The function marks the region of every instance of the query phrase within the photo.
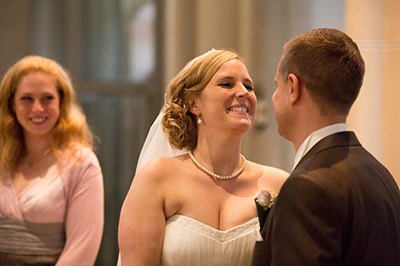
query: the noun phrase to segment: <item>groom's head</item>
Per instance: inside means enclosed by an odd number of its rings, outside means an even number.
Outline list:
[[[286,120],[294,117],[290,114],[286,112],[286,107],[290,108],[297,101],[293,101],[293,95],[289,95],[287,91],[279,92],[279,84],[290,89],[292,83],[300,87],[299,94],[294,97],[301,97],[306,93],[315,108],[321,116],[338,115],[345,117],[347,116],[351,107],[358,95],[362,84],[365,70],[364,61],[356,44],[348,35],[336,29],[320,28],[302,34],[295,37],[285,44],[275,79],[277,85],[277,89],[273,97],[275,113],[279,124],[281,119],[284,123],[292,122]]]
[[[357,97],[361,87],[365,70],[364,62],[357,45],[349,36],[339,30],[326,28],[321,28],[307,32],[295,37],[285,44],[278,70],[285,81],[291,72],[296,75],[306,88],[314,102],[318,104],[322,112],[332,112],[344,114],[348,114],[351,107]]]

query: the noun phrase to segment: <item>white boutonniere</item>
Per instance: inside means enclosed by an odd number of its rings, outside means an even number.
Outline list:
[[[257,205],[261,206],[264,210],[267,210],[271,208],[275,202],[277,197],[277,194],[271,192],[266,190],[262,190],[256,198],[255,200]]]
[[[275,202],[277,198],[278,194],[265,190],[262,190],[259,194],[255,199],[260,226],[260,230],[262,229],[267,218],[269,212],[271,208]]]

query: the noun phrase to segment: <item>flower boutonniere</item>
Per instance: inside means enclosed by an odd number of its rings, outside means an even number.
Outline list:
[[[275,202],[277,197],[277,194],[271,192],[266,190],[262,190],[256,198],[255,197],[256,204],[263,208],[265,211],[271,208]]]
[[[260,231],[263,227],[269,212],[276,200],[278,195],[269,191],[263,189],[255,199],[260,226]]]

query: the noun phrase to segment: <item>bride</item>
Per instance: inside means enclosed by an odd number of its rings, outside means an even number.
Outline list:
[[[243,134],[249,130],[254,123],[257,101],[252,80],[243,61],[236,53],[225,50],[212,50],[189,62],[168,85],[164,106],[149,135],[141,155],[141,161],[121,210],[118,238],[122,265],[250,265],[255,242],[261,239],[254,197],[263,189],[277,194],[289,174],[281,170],[247,161],[241,153],[241,142]]]

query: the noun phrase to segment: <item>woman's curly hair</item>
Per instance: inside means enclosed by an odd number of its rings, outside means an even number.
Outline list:
[[[198,97],[209,82],[222,65],[228,61],[235,59],[243,61],[241,57],[235,52],[227,50],[215,50],[213,49],[199,56],[188,62],[184,68],[173,78],[167,87],[164,105],[162,109],[164,113],[162,120],[163,130],[167,134],[170,144],[178,149],[183,149],[192,150],[196,148],[197,144],[197,136],[198,130],[196,120],[196,116],[190,112],[190,101]]]
[[[60,155],[62,149],[68,148],[73,150],[79,146],[84,146],[92,149],[93,145],[93,136],[87,124],[85,116],[76,102],[76,98],[70,77],[64,69],[56,62],[50,59],[38,56],[26,56],[19,61],[10,68],[5,75],[0,86],[0,167],[10,170],[14,170],[20,160],[26,153],[23,130],[17,119],[14,109],[14,98],[17,88],[20,83],[22,78],[32,73],[39,72],[43,73],[54,79],[60,98],[60,112],[58,120],[52,131],[52,150],[56,155]]]

